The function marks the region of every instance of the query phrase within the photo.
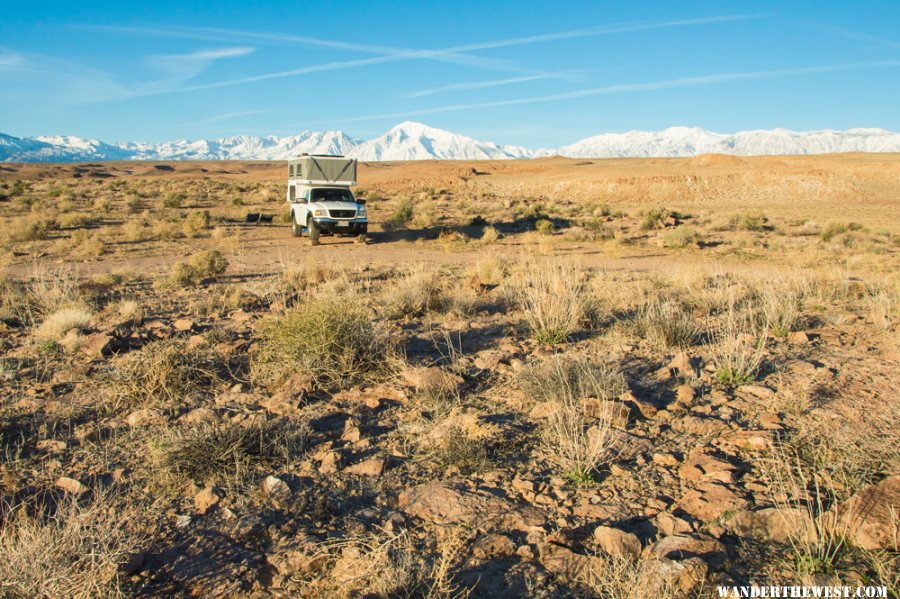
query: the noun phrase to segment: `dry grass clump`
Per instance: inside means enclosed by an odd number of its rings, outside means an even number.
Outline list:
[[[657,298],[646,301],[639,306],[633,318],[626,322],[626,329],[636,337],[649,340],[653,345],[659,348],[685,348],[691,346],[695,341],[700,332],[700,328],[689,309],[680,302],[673,299],[664,300]]]
[[[206,232],[210,227],[211,220],[210,213],[205,210],[198,210],[190,213],[185,219],[182,228],[184,234],[188,237],[195,238],[200,236]]]
[[[760,329],[750,314],[739,312],[732,303],[723,320],[713,331],[712,359],[716,369],[715,374],[716,381],[721,385],[731,387],[747,384],[756,379],[765,358],[765,348],[769,333],[767,328]]]
[[[403,198],[399,203],[393,214],[382,224],[385,231],[395,231],[405,229],[412,222],[415,215],[415,211],[413,202],[411,198]]]
[[[64,337],[70,330],[86,328],[91,320],[92,315],[91,311],[81,307],[71,307],[67,308],[62,308],[46,316],[34,332],[36,338],[43,341],[58,341]]]
[[[543,434],[545,450],[549,460],[563,477],[577,484],[590,483],[594,481],[594,473],[615,455],[616,436],[611,423],[612,419],[611,409],[607,409],[602,413],[588,417],[581,402],[568,399],[554,404],[546,423]]]
[[[499,231],[495,227],[491,226],[486,226],[483,231],[480,241],[485,244],[491,244],[496,243],[500,239],[501,235]]]
[[[440,273],[420,264],[396,280],[384,293],[382,303],[386,314],[392,318],[416,317],[441,307],[441,294]]]
[[[74,499],[65,500],[52,516],[31,516],[23,509],[0,509],[0,518],[3,522],[0,532],[0,593],[7,597],[77,597],[122,596],[122,566],[145,546],[144,538],[130,531],[137,516],[134,509],[112,501],[109,496],[102,494],[88,502],[82,503]]]
[[[650,562],[625,555],[610,555],[604,554],[596,556],[592,563],[592,567],[583,569],[572,576],[574,582],[584,587],[592,596],[613,599],[643,599],[650,596],[656,599],[673,599],[679,595],[676,589],[650,568]]]
[[[833,574],[842,560],[846,559],[850,547],[851,531],[861,514],[848,513],[842,502],[851,491],[847,488],[860,489],[862,481],[852,479],[848,471],[826,472],[819,467],[822,459],[815,457],[811,461],[800,455],[795,448],[780,443],[757,462],[768,487],[768,492],[774,504],[786,512],[805,515],[785,520],[793,555],[794,567],[801,577],[817,574]]]
[[[227,259],[217,250],[205,250],[195,254],[186,262],[180,262],[175,264],[170,272],[169,283],[179,286],[199,285],[204,279],[216,277],[224,273],[228,265]]]
[[[624,377],[618,370],[606,364],[596,364],[582,357],[561,355],[524,370],[520,384],[524,390],[533,400],[551,402],[551,411],[544,430],[544,445],[549,460],[563,476],[577,483],[586,483],[593,480],[594,472],[614,455],[615,433],[612,427],[612,407],[606,403],[601,403],[601,412],[588,415],[585,410],[584,399],[612,400],[627,389]]]
[[[266,385],[277,385],[297,371],[308,373],[314,377],[317,386],[326,389],[343,389],[387,374],[391,367],[391,347],[384,332],[372,323],[368,313],[357,298],[349,295],[324,294],[313,301],[305,302],[291,309],[282,317],[270,319],[261,329],[259,347],[251,358],[252,378]]]
[[[428,593],[429,568],[420,551],[416,548],[411,534],[406,530],[393,534],[382,531],[356,536],[341,542],[331,544],[331,548],[341,551],[332,567],[331,576],[337,587],[335,596],[348,598],[360,596],[391,597],[440,596]]]
[[[521,371],[519,384],[523,391],[535,402],[548,402],[578,403],[587,398],[594,398],[604,400],[612,400],[629,389],[624,376],[618,369],[607,363],[597,363],[577,355],[560,354],[529,366]]]
[[[585,316],[584,272],[574,262],[564,261],[548,261],[537,264],[531,263],[524,265],[519,277],[513,283],[511,291],[517,303],[524,310],[526,321],[537,341],[541,343],[557,344],[565,341],[580,328]]]
[[[7,230],[6,235],[9,241],[14,242],[23,242],[40,240],[45,239],[59,226],[57,222],[54,218],[50,217],[35,215],[24,216],[11,221]]]
[[[169,339],[149,343],[140,350],[129,353],[119,359],[110,378],[113,406],[114,410],[123,406],[168,405],[177,405],[189,397],[208,389],[225,378],[226,365],[217,354],[188,348],[186,339]]]
[[[788,281],[775,281],[767,280],[755,288],[755,297],[761,322],[775,337],[786,337],[796,326],[801,314],[802,296],[797,287]]]
[[[71,237],[71,242],[73,246],[70,250],[72,255],[78,257],[94,257],[102,255],[106,248],[106,243],[96,234],[92,235],[86,230],[81,229],[74,232]]]
[[[679,227],[663,230],[660,234],[659,240],[662,246],[668,248],[685,248],[689,247],[700,248],[702,241],[702,236],[697,230],[686,227]]]
[[[285,465],[302,455],[306,450],[311,430],[306,423],[281,418],[275,419],[254,418],[244,422],[205,422],[188,428],[171,431],[154,441],[154,454],[159,465],[167,474],[178,480],[186,479],[201,484],[223,484],[238,487],[251,479],[260,465]]]

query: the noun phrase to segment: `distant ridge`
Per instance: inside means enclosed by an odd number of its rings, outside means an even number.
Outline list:
[[[46,136],[19,138],[0,133],[0,162],[75,162],[105,160],[283,160],[304,153],[343,154],[367,161],[509,159],[523,159],[555,155],[582,158],[623,157],[687,157],[710,153],[744,156],[755,155],[794,155],[848,152],[900,152],[900,134],[881,129],[867,128],[797,132],[784,129],[746,131],[733,134],[721,134],[698,128],[674,127],[654,132],[635,131],[595,135],[556,149],[531,149],[482,141],[408,120],[397,125],[378,138],[366,141],[355,140],[341,131],[305,132],[286,137],[241,135],[232,137],[206,140],[176,140],[156,144],[141,142],[125,142],[113,144],[70,136]]]

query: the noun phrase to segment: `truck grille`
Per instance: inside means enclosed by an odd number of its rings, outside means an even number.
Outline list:
[[[345,219],[354,218],[356,214],[356,210],[330,210],[329,213],[332,218],[343,218]]]

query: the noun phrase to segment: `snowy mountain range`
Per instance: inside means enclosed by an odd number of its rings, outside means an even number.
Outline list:
[[[0,162],[70,162],[116,160],[283,160],[303,154],[341,154],[367,161],[454,159],[521,159],[557,155],[582,158],[620,157],[687,157],[707,153],[754,155],[816,154],[843,152],[900,152],[900,134],[880,129],[868,128],[798,132],[781,129],[748,131],[731,134],[721,134],[699,128],[673,127],[657,132],[634,131],[596,135],[557,149],[530,149],[482,141],[414,122],[403,122],[381,136],[367,141],[353,139],[341,131],[313,132],[308,131],[287,137],[243,135],[209,140],[179,140],[160,143],[132,142],[109,143],[70,136],[46,136],[19,138],[0,133]]]

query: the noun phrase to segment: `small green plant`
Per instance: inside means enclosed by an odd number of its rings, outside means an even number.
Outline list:
[[[343,389],[389,374],[391,366],[391,348],[384,333],[374,326],[366,311],[355,297],[327,294],[299,305],[281,317],[269,320],[261,329],[259,347],[251,358],[251,370],[253,378],[266,385],[278,385],[298,371],[308,373],[312,376],[317,387],[329,390]]]
[[[197,237],[204,233],[209,229],[211,221],[210,213],[205,210],[198,210],[190,213],[186,218],[183,224],[183,230],[186,236],[191,237]]]
[[[165,208],[176,209],[181,208],[183,202],[187,199],[187,195],[182,192],[171,192],[163,199],[163,205]]]
[[[748,231],[760,231],[764,230],[768,222],[768,219],[766,215],[760,212],[754,212],[745,214],[739,217],[737,224],[737,228]]]
[[[228,266],[228,260],[217,250],[206,250],[194,254],[187,263],[181,262],[175,264],[170,272],[169,281],[176,286],[182,286],[197,285],[205,279],[219,276],[224,273]]]
[[[686,227],[678,227],[664,230],[660,235],[660,239],[663,247],[672,248],[701,247],[702,237],[696,230]]]
[[[543,218],[535,221],[535,230],[539,233],[545,235],[552,235],[555,230],[553,223],[549,219]]]
[[[406,228],[413,220],[415,213],[413,200],[410,198],[403,198],[392,215],[384,224],[387,230],[400,230]]]
[[[641,230],[648,230],[665,228],[668,219],[677,219],[677,214],[664,208],[654,208],[646,211],[643,216],[640,226]]]
[[[713,359],[716,368],[715,375],[716,380],[721,386],[734,387],[748,384],[756,379],[764,360],[766,344],[769,332],[767,328],[759,330],[750,315],[738,313],[732,304],[725,316],[725,322],[714,332]]]

